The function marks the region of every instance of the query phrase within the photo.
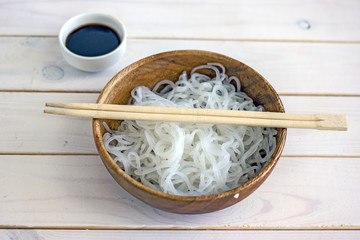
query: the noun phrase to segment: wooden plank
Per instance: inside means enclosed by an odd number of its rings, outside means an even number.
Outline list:
[[[119,71],[128,65],[140,59],[156,53],[178,49],[197,49],[218,52],[242,61],[256,70],[266,78],[279,93],[286,94],[301,94],[360,95],[360,84],[358,80],[360,73],[360,58],[360,44],[336,44],[260,42],[206,41],[160,40],[138,40],[130,39],[125,56],[113,67],[99,73],[89,73],[77,70],[67,64],[61,55],[57,39],[53,38],[25,37],[2,37],[0,41],[0,49],[2,53],[0,57],[0,90],[11,90],[62,91],[100,91],[109,80]]]
[[[295,113],[329,113],[346,114],[349,128],[346,132],[326,131],[315,131],[307,129],[288,129],[288,134],[283,154],[288,155],[306,155],[345,156],[360,156],[360,142],[358,136],[360,132],[360,106],[356,103],[360,101],[358,97],[353,98],[329,97],[305,97],[283,96],[281,98],[285,107],[285,111]]]
[[[2,92],[0,95],[0,124],[4,127],[0,136],[0,152],[15,153],[90,153],[96,153],[96,148],[93,140],[92,131],[91,119],[62,117],[43,113],[45,106],[45,102],[52,101],[57,101],[96,102],[98,94],[71,94],[43,93],[30,93]]]
[[[0,238],[4,240],[11,240],[15,239],[30,240],[37,239],[60,240],[64,239],[71,240],[80,240],[84,239],[89,240],[134,239],[140,240],[145,239],[154,239],[165,240],[174,238],[175,235],[177,239],[195,239],[200,240],[204,239],[209,240],[222,239],[240,239],[240,238],[253,240],[272,239],[304,239],[308,240],[315,239],[319,240],[323,239],[354,240],[359,238],[359,231],[354,230],[350,231],[331,231],[321,230],[316,231],[312,230],[308,231],[293,231],[289,230],[285,231],[261,231],[263,230],[230,231],[198,230],[200,231],[177,230],[93,230],[18,230],[0,229]]]
[[[97,152],[93,140],[91,123],[90,119],[62,116],[44,114],[43,111],[45,102],[96,102],[98,94],[86,93],[82,94],[68,93],[44,93],[0,92],[0,124],[4,127],[0,136],[0,153],[54,153],[67,154],[71,153],[78,154],[96,154]],[[297,129],[289,129],[284,151],[283,155],[307,155],[330,156],[360,156],[360,146],[358,134],[360,131],[360,107],[355,103],[359,102],[359,97],[317,97],[295,96],[283,96],[282,99],[287,112],[299,113],[324,113],[347,114],[348,118],[348,131],[344,132]]]
[[[190,0],[164,1],[102,1],[100,5],[95,1],[90,2],[84,0],[76,1],[23,1],[3,2],[0,11],[0,22],[5,23],[0,26],[0,35],[57,35],[62,24],[71,17],[82,12],[97,11],[107,12],[119,17],[128,27],[130,37],[202,38],[221,39],[256,39],[307,40],[356,41],[360,41],[360,33],[357,27],[360,23],[360,18],[358,12],[360,5],[359,1],[354,0],[348,1],[325,0],[320,2],[315,0],[295,1],[278,0],[268,1],[258,0],[254,1],[246,0],[239,1],[235,0],[218,1],[214,0],[203,0],[195,2]],[[59,9],[68,9],[60,12]]]
[[[275,169],[266,182],[253,194],[241,202],[229,208],[213,213],[198,215],[181,215],[164,212],[153,208],[132,197],[119,186],[109,175],[98,156],[51,156],[47,155],[35,156],[20,155],[16,156],[0,155],[0,227],[22,227],[41,228],[46,227],[73,228],[144,229],[222,229],[226,230],[239,229],[360,229],[360,208],[357,203],[360,196],[360,185],[355,183],[360,181],[360,163],[359,158],[310,158],[282,157]]]

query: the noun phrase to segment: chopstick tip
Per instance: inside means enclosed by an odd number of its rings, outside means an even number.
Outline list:
[[[46,102],[45,105],[47,107],[56,107],[60,105],[57,103],[50,102]]]

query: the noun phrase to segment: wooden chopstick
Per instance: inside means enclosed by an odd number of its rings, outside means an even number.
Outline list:
[[[343,131],[347,130],[347,121],[345,115],[321,114],[301,114],[270,112],[240,111],[209,109],[179,108],[155,107],[128,105],[102,104],[82,103],[46,103],[46,107],[54,107],[63,109],[44,109],[45,113],[102,119],[129,120],[159,121],[174,122],[212,123],[217,124],[231,124],[253,126],[258,126],[284,128],[306,128],[324,130],[338,130]]]

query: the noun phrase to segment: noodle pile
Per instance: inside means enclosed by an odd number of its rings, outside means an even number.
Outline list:
[[[106,149],[117,163],[127,174],[149,187],[166,193],[187,196],[195,196],[215,194],[229,190],[239,186],[253,178],[268,162],[275,150],[276,143],[275,138],[276,130],[272,128],[230,125],[162,122],[123,120],[116,130],[111,130],[106,126],[108,131],[103,137]],[[176,83],[166,80],[159,82],[152,91],[144,86],[139,86],[131,91],[133,105],[192,108],[205,108],[254,111],[263,111],[262,106],[255,106],[252,99],[240,90],[240,81],[235,77],[227,77],[224,66],[214,63],[193,68],[189,78],[186,72],[182,73]],[[215,71],[216,77],[212,79],[206,75],[195,72],[202,68],[207,68]]]

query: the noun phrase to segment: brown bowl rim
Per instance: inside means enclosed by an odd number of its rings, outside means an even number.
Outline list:
[[[282,128],[281,134],[279,143],[277,146],[274,154],[266,166],[253,178],[244,184],[242,185],[227,191],[215,194],[200,196],[184,196],[165,193],[151,188],[137,181],[126,173],[115,163],[110,155],[105,148],[100,132],[101,119],[93,119],[93,130],[96,146],[103,155],[102,160],[107,162],[114,171],[136,187],[153,195],[161,197],[165,199],[186,202],[192,202],[197,201],[197,202],[213,200],[234,196],[242,190],[252,185],[257,183],[258,179],[266,179],[277,163],[282,153],[285,144],[287,132],[287,128]],[[133,70],[142,65],[159,58],[165,58],[174,55],[204,54],[217,55],[240,63],[247,67],[252,72],[260,77],[277,99],[280,106],[281,112],[285,112],[282,102],[278,94],[266,79],[256,71],[247,65],[237,60],[219,53],[201,50],[175,50],[160,53],[149,56],[139,60],[129,65],[116,74],[105,86],[101,92],[97,100],[97,103],[102,103],[105,98],[105,90],[109,88],[113,85],[117,78],[124,77]],[[96,139],[101,139],[99,143]]]

